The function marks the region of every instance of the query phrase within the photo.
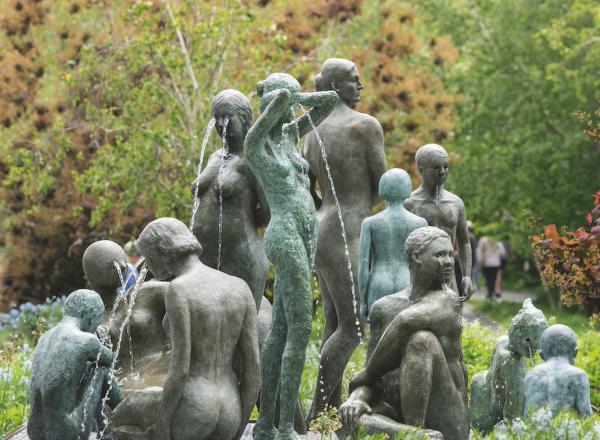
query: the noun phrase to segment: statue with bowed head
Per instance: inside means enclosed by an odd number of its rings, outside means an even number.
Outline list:
[[[76,440],[89,438],[92,425],[95,421],[97,430],[102,430],[104,426],[104,418],[101,412],[103,398],[108,397],[107,404],[112,408],[119,404],[123,398],[118,385],[110,369],[113,359],[113,353],[101,343],[94,333],[102,319],[104,307],[101,297],[94,291],[82,289],[73,292],[68,296],[65,306],[63,320],[40,338],[33,357],[30,391],[30,411],[27,430],[30,440]]]
[[[492,356],[490,369],[475,374],[471,383],[471,423],[474,428],[485,433],[491,431],[496,424],[502,420],[509,420],[522,417],[524,405],[524,382],[526,370],[525,358],[531,358],[540,348],[540,340],[544,331],[547,327],[547,322],[542,312],[533,305],[530,299],[526,299],[521,310],[512,320],[507,335],[503,336],[497,340]]]
[[[525,378],[525,406],[524,415],[528,416],[533,409],[545,407],[549,407],[553,415],[565,410],[573,410],[581,417],[592,417],[592,411],[590,400],[590,386],[587,374],[582,370],[574,366],[574,360],[577,354],[577,337],[573,330],[564,325],[557,324],[550,326],[541,336],[541,356],[545,363],[534,368],[528,372]]]
[[[444,189],[444,184],[448,175],[448,154],[442,146],[435,144],[428,144],[419,148],[416,154],[415,160],[421,179],[421,186],[412,193],[409,199],[405,203],[405,207],[413,213],[425,219],[429,225],[441,228],[450,236],[454,247],[457,252],[457,258],[455,264],[455,279],[451,280],[451,289],[459,293],[463,301],[468,300],[473,293],[473,289],[470,276],[471,272],[472,258],[464,204],[458,196]]]
[[[275,73],[257,85],[262,113],[248,133],[245,140],[245,156],[265,193],[271,215],[264,237],[267,256],[276,268],[273,314],[273,322],[262,351],[262,382],[260,415],[253,434],[256,439],[296,439],[293,422],[307,347],[311,329],[312,309],[311,287],[310,282],[316,247],[317,226],[314,206],[309,190],[308,165],[295,148],[297,141],[312,129],[311,119],[316,126],[330,113],[337,100],[337,93],[333,91],[312,93],[301,93],[300,84],[292,77],[283,73]],[[299,104],[313,107],[308,113],[295,120],[293,108]],[[279,428],[275,429],[276,397],[279,389],[281,398]]]
[[[311,189],[318,208],[317,216],[319,224],[315,265],[321,290],[325,319],[324,332],[321,344],[321,357],[313,402],[307,417],[309,422],[328,406],[340,406],[342,376],[346,366],[360,339],[363,329],[359,320],[357,279],[360,227],[361,223],[366,216],[370,215],[377,200],[377,188],[380,177],[387,169],[382,128],[375,117],[354,110],[363,88],[357,67],[354,62],[344,59],[332,58],[325,61],[315,81],[317,92],[336,91],[340,98],[327,118],[317,127],[316,132],[307,134],[303,148],[303,154],[310,166]],[[343,239],[339,215],[343,216],[346,244]],[[349,272],[348,258],[352,268],[352,279]],[[321,193],[320,199],[316,192],[317,183]],[[325,162],[321,148],[325,150],[327,158]],[[334,196],[334,190],[339,204],[340,213]],[[317,132],[323,144],[318,143]],[[349,256],[345,256],[347,243]]]
[[[401,293],[385,297],[374,303],[372,313],[379,322],[392,318],[383,333],[372,336],[369,356],[365,369],[353,378],[350,384],[350,396],[341,408],[344,425],[349,428],[365,427],[370,433],[383,432],[393,436],[409,431],[417,427],[427,429],[426,434],[431,438],[451,440],[467,440],[469,433],[469,419],[465,378],[466,370],[462,360],[460,305],[458,294],[447,288],[454,274],[453,246],[448,234],[437,227],[424,227],[413,230],[406,240],[405,250],[410,272],[411,285]],[[392,310],[393,315],[380,315],[379,306],[385,302],[385,308]]]
[[[411,213],[404,208],[404,200],[409,197],[412,189],[410,177],[403,169],[391,169],[382,176],[379,182],[379,196],[387,202],[387,207],[381,212],[362,221],[360,240],[360,258],[358,279],[360,291],[360,304],[361,316],[366,320],[373,304],[385,296],[402,291],[409,286],[410,280],[409,270],[405,257],[405,242],[409,234],[414,230],[421,227],[427,226],[427,221]]]

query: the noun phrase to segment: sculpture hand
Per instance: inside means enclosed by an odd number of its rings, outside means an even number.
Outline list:
[[[364,414],[371,414],[372,410],[370,406],[365,402],[359,399],[350,399],[343,404],[340,408],[342,419],[344,426],[354,429],[358,428],[359,422],[360,417]]]
[[[461,302],[467,301],[472,295],[474,290],[472,284],[471,278],[467,276],[466,276],[462,278],[462,290],[464,294],[465,295],[461,298]]]

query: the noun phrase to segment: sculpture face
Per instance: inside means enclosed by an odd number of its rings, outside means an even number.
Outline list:
[[[233,145],[239,145],[243,144],[245,134],[242,120],[239,115],[230,111],[222,111],[218,112],[215,112],[214,116],[216,121],[216,130],[220,137],[223,138],[223,134],[226,126],[226,142],[228,146]]]
[[[358,69],[354,65],[351,70],[347,72],[347,73],[341,81],[337,81],[334,88],[338,93],[339,96],[348,106],[353,107],[360,99],[361,90],[364,88],[360,80]]]
[[[440,186],[444,185],[448,175],[448,157],[440,154],[435,154],[430,157],[419,169],[422,178],[426,183],[436,184]]]
[[[533,356],[541,347],[541,338],[543,333],[548,327],[547,322],[542,312],[533,305],[530,300],[525,300],[523,307],[511,322],[508,333],[511,347],[521,355],[528,358]]]
[[[171,264],[167,258],[158,254],[149,254],[145,256],[145,263],[149,271],[160,281],[169,281],[174,275],[171,269]]]
[[[454,266],[453,248],[450,240],[444,237],[439,237],[432,241],[421,253],[419,257],[420,263],[418,266],[418,270],[425,274],[429,274],[432,281],[438,281],[442,283],[449,284],[453,276]]]

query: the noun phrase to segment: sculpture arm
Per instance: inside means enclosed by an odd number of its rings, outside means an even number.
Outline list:
[[[263,155],[262,145],[270,130],[276,125],[283,114],[289,110],[291,103],[290,99],[291,95],[287,89],[278,89],[267,94],[260,98],[266,100],[271,99],[270,103],[249,130],[244,141],[244,155],[250,163],[255,164],[259,158]]]
[[[240,392],[242,411],[241,425],[235,439],[239,439],[243,434],[248,420],[256,402],[260,390],[261,380],[260,359],[259,357],[257,319],[256,307],[250,291],[246,286],[247,291],[246,300],[246,311],[241,334],[238,343],[237,350],[241,364]]]
[[[387,164],[385,156],[383,132],[381,126],[377,120],[373,118],[370,124],[370,129],[367,131],[368,135],[368,139],[366,139],[367,151],[367,160],[371,189],[371,194],[374,196],[373,201],[375,202],[379,200],[378,194],[379,182],[380,178],[387,170]]]
[[[444,292],[435,295],[435,299],[431,301],[422,300],[401,311],[392,321],[383,333],[368,362],[365,371],[367,383],[372,383],[389,371],[400,365],[402,355],[409,337],[417,331],[429,331],[436,335],[445,335],[457,326],[457,322],[459,318],[457,302],[453,295]]]
[[[346,402],[341,405],[340,410],[344,426],[354,429],[358,428],[360,417],[365,414],[371,414],[372,412],[371,406],[374,395],[374,393],[368,386],[359,386],[352,391]]]
[[[98,338],[94,335],[86,334],[87,340],[85,343],[86,351],[86,355],[89,361],[94,362],[98,361],[99,366],[109,366],[113,363],[114,356],[113,352],[107,347],[102,344]]]
[[[364,219],[361,225],[359,252],[359,263],[358,280],[360,300],[360,311],[361,319],[366,322],[369,313],[368,304],[369,268],[371,249],[371,233],[368,219]]]
[[[308,173],[310,184],[310,193],[313,199],[315,206],[317,210],[321,207],[322,203],[322,199],[319,196],[316,191],[316,185],[317,181],[316,177],[310,169],[309,169]]]
[[[251,180],[255,190],[259,206],[255,210],[255,220],[257,226],[264,226],[268,224],[270,220],[270,209],[262,186],[254,174],[252,173]]]
[[[312,107],[307,114],[302,115],[297,121],[300,139],[313,129],[313,124],[316,127],[331,113],[338,99],[338,94],[334,91],[323,91],[319,92],[303,93],[298,96],[298,104]]]
[[[165,296],[165,302],[172,341],[171,359],[168,374],[164,385],[158,423],[159,439],[170,440],[170,426],[174,412],[179,404],[183,392],[184,382],[189,373],[191,354],[191,323],[188,305],[178,292],[170,284]]]
[[[588,377],[585,373],[581,373],[578,377],[577,391],[576,402],[576,409],[580,417],[592,417],[592,410],[590,400],[590,386]]]
[[[472,257],[466,217],[464,205],[462,201],[460,201],[459,214],[457,224],[456,236],[457,240],[459,259],[462,272],[462,289],[464,293],[464,297],[463,300],[468,300],[471,296],[473,292],[473,288],[471,282]]]

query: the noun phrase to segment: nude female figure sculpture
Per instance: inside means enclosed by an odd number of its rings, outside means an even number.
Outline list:
[[[427,220],[429,225],[441,228],[450,236],[457,255],[455,259],[455,273],[460,279],[458,283],[454,278],[449,286],[461,296],[461,301],[469,300],[473,292],[470,275],[471,271],[472,258],[464,204],[458,196],[444,189],[444,184],[448,175],[448,154],[442,146],[435,144],[428,144],[419,148],[415,157],[416,164],[421,177],[421,186],[410,195],[404,206],[413,213]]]
[[[339,218],[326,168],[318,141],[314,133],[307,134],[302,153],[310,165],[311,188],[318,208],[319,236],[315,263],[320,286],[325,316],[325,323],[321,346],[321,358],[316,389],[312,405],[307,417],[308,422],[316,417],[327,406],[339,406],[341,394],[341,381],[345,367],[360,340],[359,334],[363,331],[359,318],[359,290],[356,283],[358,267],[359,242],[361,222],[371,213],[377,198],[378,181],[387,168],[383,144],[383,133],[379,122],[371,116],[354,110],[363,88],[356,65],[350,60],[333,58],[326,61],[316,79],[316,90],[335,90],[339,95],[340,99],[329,116],[320,124],[317,130],[326,150],[327,159],[342,213],[355,285],[353,298],[352,288]],[[321,192],[322,202],[316,194],[315,187],[317,182]]]
[[[207,267],[198,258],[203,248],[184,223],[172,218],[161,218],[148,224],[138,239],[138,245],[149,269],[159,280],[170,280],[165,297],[172,346],[170,367],[163,389],[157,387],[130,394],[115,410],[111,423],[116,430],[127,430],[129,425],[138,424],[139,437],[160,440],[231,440],[240,438],[256,401],[260,387],[260,371],[257,332],[257,318],[256,307],[250,289],[244,281]],[[233,365],[236,352],[241,362],[241,374],[237,378]]]
[[[309,190],[308,165],[296,150],[296,142],[312,129],[308,114],[294,120],[293,106],[299,104],[312,107],[309,113],[314,124],[318,125],[331,111],[337,99],[337,92],[301,93],[300,85],[292,76],[282,73],[276,73],[259,83],[257,89],[262,113],[248,133],[245,140],[245,156],[264,190],[271,213],[271,218],[264,237],[267,256],[276,268],[273,314],[273,322],[262,352],[262,371],[261,412],[253,434],[255,439],[293,439],[298,437],[294,431],[293,420],[311,327],[312,305],[310,281],[316,246],[317,227],[314,206]],[[279,388],[281,398],[279,428],[274,427],[276,396]]]
[[[360,294],[360,307],[362,319],[366,321],[372,306],[376,301],[385,296],[404,290],[410,284],[410,274],[404,251],[406,238],[414,230],[428,225],[426,220],[411,213],[404,208],[404,200],[410,196],[412,189],[410,176],[404,170],[395,168],[388,171],[382,176],[379,182],[379,196],[387,202],[387,207],[379,213],[363,220],[361,228],[360,243],[360,257],[358,279]]]
[[[261,306],[263,295],[268,269],[268,261],[262,240],[256,230],[265,224],[268,217],[268,207],[262,190],[249,166],[244,154],[244,139],[253,122],[251,102],[240,92],[232,89],[227,89],[216,95],[212,101],[212,115],[216,121],[216,128],[219,135],[223,139],[224,147],[211,155],[206,166],[193,186],[199,185],[198,191],[199,205],[194,223],[194,234],[202,244],[204,251],[200,257],[202,262],[208,266],[226,273],[243,279],[251,288],[258,310]],[[219,262],[219,231],[221,196],[222,194],[222,216],[221,253]]]

